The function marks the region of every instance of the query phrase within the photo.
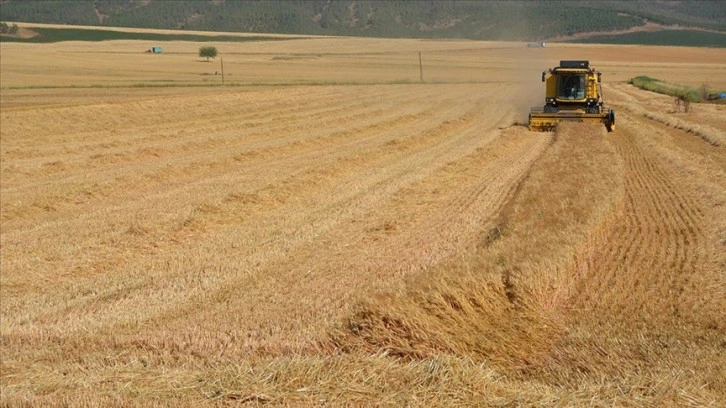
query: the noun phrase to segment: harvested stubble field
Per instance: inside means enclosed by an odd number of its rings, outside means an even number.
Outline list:
[[[554,44],[545,49],[527,49],[523,44],[338,38],[311,39],[222,45],[226,86],[222,87],[219,61],[204,63],[196,55],[199,43],[169,42],[161,56],[142,53],[152,45],[139,41],[29,45],[1,43],[0,330],[1,349],[0,406],[194,406],[215,404],[457,406],[726,406],[726,106],[698,104],[689,113],[675,112],[672,99],[628,86],[625,80],[640,74],[688,85],[726,86],[726,50]],[[601,125],[565,124],[552,133],[533,133],[523,127],[530,105],[541,105],[539,73],[562,59],[588,59],[603,71],[605,98],[618,112],[617,132],[608,134]],[[420,82],[418,51],[422,52],[424,83]]]

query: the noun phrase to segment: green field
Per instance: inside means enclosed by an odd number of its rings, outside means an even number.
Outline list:
[[[22,38],[4,35],[0,37],[0,42],[51,43],[65,41],[88,41],[95,42],[111,40],[185,41],[212,42],[229,42],[285,40],[306,38],[304,36],[283,38],[264,35],[251,36],[178,34],[145,33],[139,32],[126,32],[110,30],[94,30],[70,28],[33,28],[40,35],[30,38]],[[698,47],[726,47],[726,34],[693,30],[664,30],[652,32],[638,32],[626,34],[598,36],[568,41],[578,43],[627,44],[687,46]]]
[[[131,32],[125,32],[109,30],[96,30],[65,28],[61,29],[51,28],[36,28],[32,29],[40,35],[30,38],[23,38],[7,36],[0,36],[0,41],[15,42],[38,43],[51,43],[65,41],[91,41],[96,42],[112,40],[139,40],[162,41],[186,41],[209,42],[227,42],[260,41],[300,39],[305,37],[287,37],[283,38],[263,35],[255,36],[211,35],[177,34],[166,34]]]
[[[707,100],[709,95],[724,93],[724,90],[710,89],[704,85],[699,89],[671,83],[647,76],[638,76],[627,81],[632,85],[645,90],[675,97],[684,101],[695,102],[703,102]]]
[[[599,36],[575,40],[571,42],[584,43],[625,44],[660,45],[685,46],[708,47],[726,47],[726,34],[714,32],[710,32],[694,30],[661,30],[663,31],[645,32],[636,32],[627,34]]]

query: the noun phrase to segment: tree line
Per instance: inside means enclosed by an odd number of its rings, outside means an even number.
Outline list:
[[[15,34],[18,32],[19,28],[17,24],[13,22],[12,26],[9,25],[5,22],[0,22],[0,33],[5,34]]]
[[[599,0],[568,1],[564,0],[510,1],[424,0],[413,1],[395,0],[384,1],[372,0],[281,0],[275,1],[257,0],[231,1],[189,0],[134,2],[119,0],[10,0],[2,3],[3,20],[17,21],[130,27],[242,32],[430,38],[461,38],[501,40],[538,40],[584,32],[620,30],[644,24],[646,20],[670,25],[677,24],[702,27],[726,31],[726,9],[720,1],[697,0],[685,2],[670,2]]]

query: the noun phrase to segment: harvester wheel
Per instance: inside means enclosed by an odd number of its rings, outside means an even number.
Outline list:
[[[606,126],[608,132],[612,132],[614,130],[615,124],[615,115],[614,110],[611,110],[608,116],[608,120]]]

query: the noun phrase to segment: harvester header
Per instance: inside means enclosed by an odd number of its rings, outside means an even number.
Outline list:
[[[605,107],[602,97],[601,74],[590,67],[589,60],[562,60],[558,66],[542,73],[542,80],[545,84],[545,105],[541,107],[532,107],[529,117],[529,130],[544,131],[553,130],[559,122],[566,121],[598,123],[603,123],[609,132],[614,131],[615,119],[614,111]]]

